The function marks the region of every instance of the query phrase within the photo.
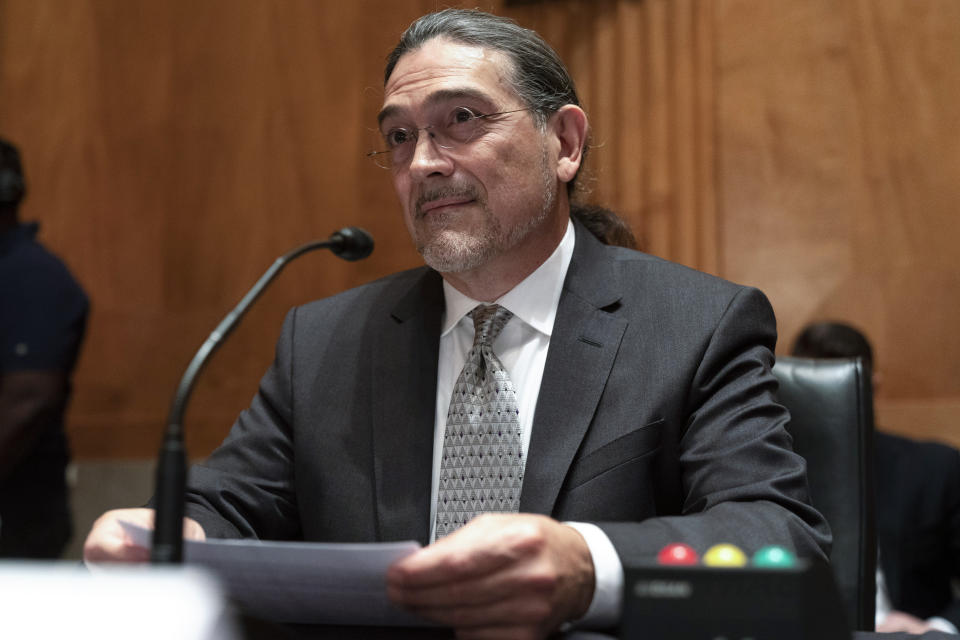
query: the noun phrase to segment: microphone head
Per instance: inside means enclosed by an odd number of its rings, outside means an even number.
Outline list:
[[[355,261],[365,258],[370,255],[374,247],[373,237],[366,231],[358,227],[346,227],[332,234],[330,238],[331,244],[330,249],[336,256],[349,261]]]

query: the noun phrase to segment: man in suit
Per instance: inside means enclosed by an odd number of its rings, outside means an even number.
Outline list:
[[[876,629],[885,632],[903,631],[918,634],[933,630],[956,634],[960,625],[960,600],[956,596],[951,582],[960,578],[960,451],[940,443],[920,442],[878,431],[874,434],[879,561]],[[792,351],[793,355],[821,358],[861,358],[872,374],[874,389],[879,389],[879,374],[874,368],[873,348],[865,335],[852,326],[837,322],[819,322],[806,326],[796,338]]]
[[[774,401],[773,355],[776,322],[763,294],[627,249],[605,246],[571,218],[570,195],[585,152],[588,127],[571,79],[555,53],[533,32],[480,11],[447,10],[416,20],[388,60],[379,124],[386,149],[371,156],[390,170],[409,232],[427,265],[291,311],[284,326],[275,358],[250,409],[241,415],[222,447],[190,474],[189,535],[347,541],[418,539],[428,546],[392,566],[387,577],[390,598],[427,619],[456,628],[461,637],[541,637],[569,621],[608,627],[619,619],[622,564],[652,557],[668,542],[686,542],[701,551],[722,540],[751,551],[771,542],[822,557],[830,539],[823,519],[807,502],[804,461],[790,450],[786,410]],[[449,514],[457,428],[462,389],[478,353],[498,383],[511,427],[485,433],[518,462],[501,483],[477,468],[476,502],[491,494],[510,506]],[[87,559],[144,559],[116,525],[116,511],[98,521],[86,544]],[[503,329],[491,343],[470,344],[490,326],[470,316],[490,312]],[[459,477],[474,501],[473,468]],[[126,513],[149,523],[150,512]]]

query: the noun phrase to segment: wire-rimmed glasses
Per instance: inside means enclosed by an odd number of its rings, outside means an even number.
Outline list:
[[[444,149],[452,149],[470,142],[483,133],[487,120],[494,117],[528,110],[532,107],[509,110],[486,114],[479,113],[468,107],[458,106],[451,109],[445,118],[439,122],[418,128],[393,127],[382,134],[387,147],[385,150],[371,151],[366,154],[379,167],[387,169],[405,165],[411,161],[421,131],[426,131],[437,146]]]

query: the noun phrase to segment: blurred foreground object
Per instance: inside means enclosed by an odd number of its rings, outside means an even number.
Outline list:
[[[194,569],[170,569],[117,567],[91,572],[72,565],[29,563],[0,563],[0,599],[4,604],[4,614],[0,619],[0,638],[70,638],[77,640],[128,637],[133,629],[139,640],[176,638],[182,640],[232,640],[240,638],[217,584],[207,575]]]

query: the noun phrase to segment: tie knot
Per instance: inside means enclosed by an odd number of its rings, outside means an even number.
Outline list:
[[[499,305],[477,305],[470,313],[473,320],[475,329],[474,346],[483,345],[490,346],[513,315],[510,311]]]

